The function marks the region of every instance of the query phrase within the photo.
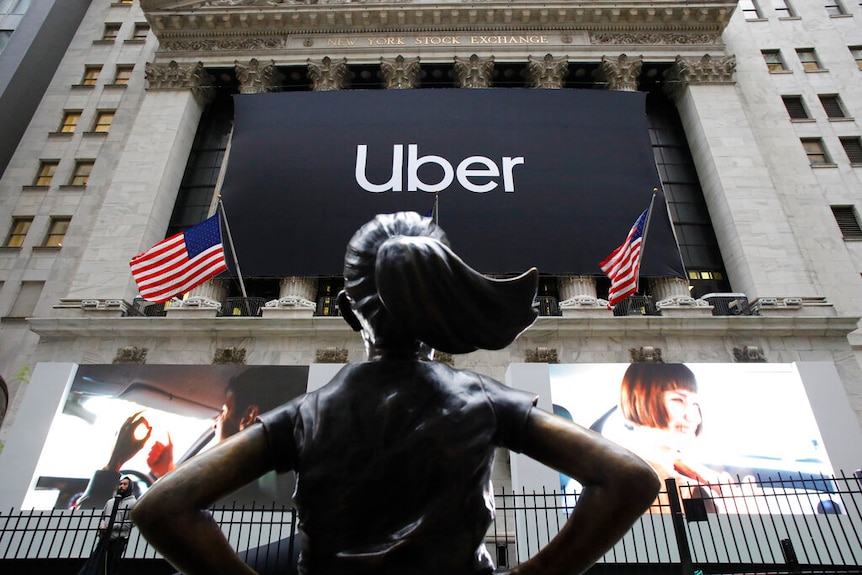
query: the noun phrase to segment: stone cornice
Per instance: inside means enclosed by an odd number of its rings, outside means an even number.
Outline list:
[[[857,328],[859,317],[830,316],[760,317],[756,316],[691,318],[683,317],[609,317],[605,318],[587,317],[541,317],[520,337],[524,339],[553,337],[566,338],[638,336],[661,337],[736,337],[740,335],[766,337],[845,337]],[[267,318],[96,318],[75,317],[71,318],[28,318],[32,331],[42,337],[61,338],[88,337],[153,337],[160,338],[183,337],[329,337],[340,334],[350,337],[353,332],[342,319],[337,317]]]
[[[272,0],[212,0],[208,2],[183,0],[141,0],[141,5],[153,31],[164,48],[174,41],[212,41],[218,38],[246,38],[273,43],[289,35],[375,33],[446,30],[450,31],[561,30],[698,33],[720,34],[725,28],[736,5],[736,0],[668,1],[640,1],[614,2],[607,0],[577,3],[559,1],[548,3],[532,1],[508,2],[485,1],[463,2],[390,2],[380,1],[350,2],[319,0],[315,3]]]

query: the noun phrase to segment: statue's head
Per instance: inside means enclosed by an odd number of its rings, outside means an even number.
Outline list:
[[[368,346],[389,349],[414,349],[422,344],[451,353],[464,353],[478,349],[498,349],[506,346],[535,320],[537,312],[533,305],[539,273],[534,269],[516,278],[500,280],[486,278],[471,268],[449,249],[446,235],[431,219],[412,212],[379,215],[359,229],[348,244],[344,268],[345,288],[339,295],[339,305],[343,316],[354,329],[362,332]]]

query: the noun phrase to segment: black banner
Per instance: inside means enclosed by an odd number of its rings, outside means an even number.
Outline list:
[[[535,265],[545,274],[602,274],[597,264],[622,242],[638,215],[649,205],[653,188],[659,185],[647,129],[643,93],[584,90],[470,89],[308,92],[243,95],[235,97],[235,130],[222,194],[241,268],[246,277],[340,275],[346,243],[358,227],[378,213],[407,210],[430,214],[439,191],[439,223],[447,233],[456,252],[480,272],[495,274],[518,272]],[[650,253],[661,248],[648,238],[641,275],[665,275],[665,266]]]

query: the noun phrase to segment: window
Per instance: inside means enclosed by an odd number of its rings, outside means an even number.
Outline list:
[[[811,166],[823,165],[827,165],[831,163],[827,155],[821,139],[819,138],[802,138],[801,142],[810,162]]]
[[[862,165],[862,142],[859,137],[841,137],[840,141],[851,164],[858,165]]]
[[[64,133],[73,133],[81,117],[81,111],[65,111],[61,124],[59,128],[59,132]]]
[[[797,49],[796,51],[803,68],[803,69],[807,71],[820,70],[821,68],[814,49],[810,48],[803,49]]]
[[[97,65],[91,66],[86,66],[83,78],[82,77],[81,85],[90,86],[94,86],[98,80],[102,67]]]
[[[99,111],[97,115],[92,131],[96,133],[107,133],[113,121],[115,115],[115,111]]]
[[[859,69],[862,69],[862,46],[850,46],[849,49]]]
[[[789,115],[792,120],[800,120],[811,119],[804,105],[803,98],[800,96],[782,96],[782,100]]]
[[[842,104],[838,95],[830,95],[822,94],[818,96],[828,118],[833,119],[837,119],[848,118]]]
[[[763,50],[762,54],[767,65],[769,71],[772,72],[784,71],[786,68],[780,54],[780,50]]]
[[[841,205],[839,206],[830,206],[834,217],[838,225],[844,239],[862,239],[862,227],[855,209],[852,205]]]
[[[839,0],[825,0],[824,6],[827,12],[831,16],[841,16],[847,14],[843,7]]]
[[[133,34],[130,40],[137,41],[145,41],[150,29],[149,25],[145,23],[135,23]]]
[[[133,65],[118,65],[116,68],[116,72],[114,82],[115,85],[127,85],[131,77],[134,67]]]
[[[23,281],[19,291],[7,317],[12,318],[21,318],[32,317],[41,294],[45,282],[37,281]]]
[[[48,186],[50,185],[57,168],[59,164],[59,160],[44,160],[40,162],[39,169],[33,184],[35,186]]]
[[[33,221],[33,217],[12,217],[12,225],[4,247],[17,248],[21,247]]]
[[[0,52],[1,54],[10,39],[14,30],[0,29]]]
[[[772,0],[773,9],[775,10],[779,18],[794,17],[795,13],[789,3],[785,0]]]
[[[106,23],[103,30],[102,40],[112,42],[116,40],[118,36],[121,27],[121,23]]]
[[[68,229],[71,219],[70,217],[52,217],[50,223],[49,230],[41,247],[58,248],[62,247],[63,241]]]
[[[752,20],[761,19],[762,17],[756,4],[755,0],[739,0],[739,6],[742,11],[743,15],[746,20]]]
[[[75,169],[69,184],[73,186],[86,186],[94,164],[94,160],[78,160],[75,165]]]
[[[133,2],[133,0],[117,0],[118,5],[119,4],[126,5],[131,5]]]

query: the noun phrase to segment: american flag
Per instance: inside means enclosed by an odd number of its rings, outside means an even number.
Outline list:
[[[165,302],[176,296],[187,292],[210,278],[227,269],[221,237],[219,217],[217,213],[203,222],[158,243],[148,250],[133,257],[130,263],[132,274],[144,299],[154,302]]]
[[[598,265],[611,281],[611,286],[609,292],[608,304],[609,308],[615,305],[637,291],[638,276],[644,231],[649,211],[647,208],[639,217],[628,233],[626,240]]]

